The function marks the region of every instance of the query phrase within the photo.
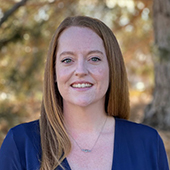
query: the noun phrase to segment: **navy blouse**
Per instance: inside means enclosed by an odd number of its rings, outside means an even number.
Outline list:
[[[112,170],[169,170],[167,158],[163,142],[156,130],[150,127],[140,124],[135,123],[117,118],[115,118],[115,134],[114,149],[112,165]],[[0,150],[0,170],[37,170],[40,168],[41,156],[40,132],[39,127],[39,121],[37,120],[35,121],[19,125],[11,129],[4,140]],[[71,170],[69,164],[65,158],[62,163],[66,170]],[[62,170],[62,167],[57,167],[56,170]]]

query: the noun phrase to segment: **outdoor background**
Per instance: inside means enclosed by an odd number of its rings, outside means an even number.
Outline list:
[[[40,115],[40,109],[42,97],[43,79],[45,59],[47,54],[49,43],[55,30],[60,22],[67,16],[81,15],[85,15],[97,18],[101,20],[111,28],[116,36],[121,47],[125,62],[128,76],[130,92],[131,110],[130,120],[137,122],[144,122],[145,112],[145,107],[153,101],[153,91],[155,86],[154,73],[154,64],[153,59],[155,54],[153,48],[155,50],[153,20],[153,8],[152,8],[154,1],[150,0],[35,0],[0,0],[0,86],[0,146],[9,129],[10,128],[20,123],[38,119]],[[150,125],[157,129],[164,141],[169,158],[170,160],[170,128],[164,128],[163,123],[159,125],[151,123]]]

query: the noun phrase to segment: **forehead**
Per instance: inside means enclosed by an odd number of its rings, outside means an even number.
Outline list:
[[[65,37],[78,35],[76,36],[87,36],[87,35],[95,37],[95,36],[99,38],[101,38],[95,33],[96,32],[91,29],[87,27],[73,26],[69,26],[71,27],[66,28],[61,34],[59,37],[60,40],[62,36],[63,38]],[[73,34],[70,34],[71,33]]]
[[[58,39],[58,48],[69,47],[74,47],[72,46],[79,48],[104,48],[103,44],[103,40],[92,30],[90,28],[84,27],[72,26],[64,30],[61,34]]]

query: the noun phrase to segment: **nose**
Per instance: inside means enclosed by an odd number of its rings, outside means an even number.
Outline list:
[[[77,62],[75,71],[75,75],[81,77],[85,76],[89,73],[88,72],[86,61],[83,60],[85,59],[79,59]]]

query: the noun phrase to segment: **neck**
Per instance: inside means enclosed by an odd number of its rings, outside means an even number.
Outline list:
[[[69,130],[69,131],[73,131],[79,133],[84,132],[88,133],[93,132],[97,132],[101,129],[99,129],[105,120],[107,116],[105,112],[104,107],[103,108],[98,106],[79,107],[78,106],[72,107],[74,106],[69,106],[69,104],[65,104],[64,107],[64,119],[66,126]]]

